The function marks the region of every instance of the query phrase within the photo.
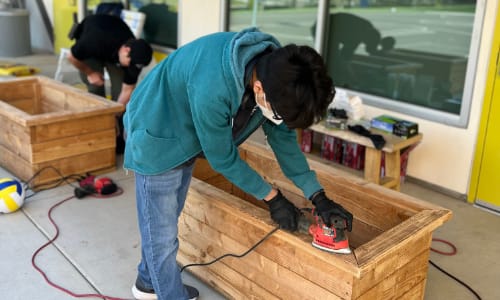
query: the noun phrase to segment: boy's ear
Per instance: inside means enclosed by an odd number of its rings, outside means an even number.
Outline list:
[[[262,84],[259,80],[255,80],[253,84],[253,89],[254,93],[258,94],[262,92],[263,90]]]

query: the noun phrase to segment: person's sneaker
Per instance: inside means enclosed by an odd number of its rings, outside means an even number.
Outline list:
[[[154,289],[145,288],[141,281],[137,279],[136,282],[132,288],[132,292],[135,299],[140,300],[157,300],[157,295],[155,294]],[[195,288],[191,286],[183,284],[186,289],[188,293],[189,300],[195,300],[198,298],[199,294],[198,290]]]
[[[136,282],[132,288],[132,293],[135,299],[140,300],[157,300],[157,296],[154,291],[154,289],[150,289],[146,288],[143,286],[137,281]]]
[[[199,296],[199,291],[194,287],[184,284],[184,286],[186,289],[188,293],[189,300],[196,300]]]

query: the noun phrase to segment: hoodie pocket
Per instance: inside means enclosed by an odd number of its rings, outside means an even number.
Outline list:
[[[138,130],[133,133],[126,142],[131,144],[133,159],[138,168],[148,173],[158,173],[174,166],[183,161],[185,157],[184,151],[181,146],[180,139],[176,137],[168,138],[152,136],[147,130]]]

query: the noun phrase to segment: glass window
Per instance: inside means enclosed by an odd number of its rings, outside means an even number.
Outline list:
[[[466,127],[473,87],[468,77],[474,76],[481,26],[477,19],[483,15],[475,0],[322,0],[317,1],[297,0],[268,1],[262,0],[232,0],[230,5],[228,30],[236,31],[249,26],[255,26],[276,36],[282,44],[293,43],[315,46],[322,53],[336,87],[360,96],[366,104],[452,125]],[[316,31],[316,20],[319,15],[323,20]]]
[[[85,4],[88,10],[87,14],[98,13],[103,13],[120,15],[122,9],[126,8],[127,4],[130,11],[138,11],[144,13],[146,16],[142,31],[142,37],[157,49],[164,47],[168,49],[171,48],[177,48],[178,8],[178,0],[135,0],[121,1],[87,0]]]
[[[173,48],[177,48],[178,8],[178,0],[129,0],[130,10],[139,11],[144,13],[146,17],[143,29],[143,38],[150,43],[159,46]]]
[[[318,0],[235,0],[229,1],[230,8],[228,29],[231,31],[238,31],[252,26],[257,27],[262,31],[269,33],[276,37],[282,45],[292,43],[313,46],[314,40],[311,34],[311,28],[317,16],[318,6]]]
[[[395,101],[432,109],[460,116],[464,95],[464,90],[476,5],[474,0],[453,1],[417,0],[380,0],[376,1],[362,0],[360,1],[332,1],[326,23],[323,55],[336,85],[351,90],[386,98],[386,101]]]

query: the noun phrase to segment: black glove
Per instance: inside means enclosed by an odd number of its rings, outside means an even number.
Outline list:
[[[296,206],[283,196],[278,189],[278,194],[269,201],[264,201],[269,207],[272,220],[279,224],[280,228],[285,230],[296,231],[298,226],[298,219],[300,214],[300,210]]]
[[[331,222],[330,220],[332,216],[339,216],[345,220],[347,224],[347,230],[350,231],[352,230],[352,224],[353,216],[350,212],[346,210],[340,205],[331,200],[326,196],[325,192],[321,190],[312,196],[312,201],[316,208],[316,212],[320,215],[323,221],[327,226],[331,226]]]
[[[357,125],[351,126],[349,124],[348,128],[349,130],[358,134],[369,138],[372,142],[375,148],[378,150],[382,149],[386,143],[386,142],[383,136],[379,134],[372,134],[371,132],[361,125]]]

